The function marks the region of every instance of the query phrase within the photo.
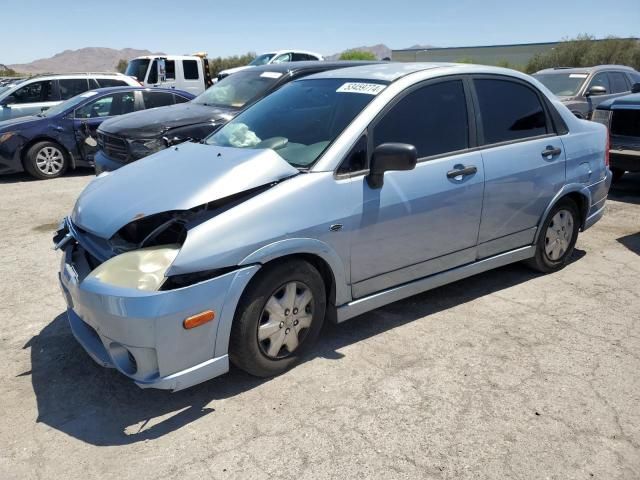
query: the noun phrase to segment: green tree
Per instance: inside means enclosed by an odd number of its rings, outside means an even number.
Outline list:
[[[116,70],[121,73],[123,73],[125,72],[128,65],[128,61],[124,59],[120,59],[117,64],[116,66]]]
[[[377,60],[377,57],[372,52],[359,50],[347,50],[340,55],[339,60]]]
[[[246,65],[255,59],[256,55],[254,52],[249,52],[243,55],[237,55],[225,57],[221,57],[209,58],[209,66],[212,78],[215,78],[223,70]]]
[[[0,68],[0,77],[12,77],[19,76],[17,72],[10,68],[6,67],[7,68]],[[4,65],[1,67],[5,67]]]
[[[545,68],[562,67],[585,67],[603,64],[618,64],[630,66],[636,69],[640,69],[640,41],[633,39],[622,39],[614,37],[609,37],[605,40],[595,41],[594,36],[584,34],[573,39],[567,40],[549,51],[537,54],[526,64],[525,72],[532,73]]]

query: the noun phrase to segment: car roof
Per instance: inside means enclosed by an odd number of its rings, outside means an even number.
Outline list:
[[[545,69],[536,72],[535,74],[543,74],[582,73],[586,74],[599,71],[608,70],[615,70],[636,71],[632,68],[627,66],[621,65],[616,65],[613,64],[609,65],[601,65],[586,67],[557,67]]]
[[[188,60],[201,59],[202,57],[195,55],[177,55],[157,54],[148,55],[140,56],[130,59],[131,60],[137,60],[142,59],[151,60],[161,58],[159,59],[178,60]]]
[[[316,56],[322,57],[322,55],[316,52],[309,51],[305,50],[295,49],[282,49],[278,50],[268,51],[260,54],[259,56],[267,54],[279,55],[279,54],[291,52],[293,53],[297,53],[310,54]]]
[[[40,80],[53,79],[64,79],[87,78],[127,78],[127,76],[123,74],[116,72],[81,72],[79,73],[72,73],[50,74],[40,74],[30,77],[24,79],[24,81]]]
[[[177,89],[165,88],[154,88],[139,86],[116,86],[112,87],[106,87],[95,89],[90,90],[99,94],[103,94],[114,93],[121,91],[151,91],[158,92],[175,93],[183,96],[187,98],[195,98],[194,94],[181,90]]]
[[[401,63],[403,62],[381,62],[327,71],[314,75],[313,78],[342,78],[368,80],[375,80],[392,82],[400,78],[410,74],[422,71],[448,67],[463,67],[480,72],[490,71],[492,67],[485,67],[477,65],[447,63],[425,62]]]
[[[382,62],[354,61],[300,61],[298,62],[289,62],[263,65],[254,67],[243,71],[250,72],[266,72],[289,73],[293,74],[307,70],[315,70],[319,71],[363,65],[370,65]]]

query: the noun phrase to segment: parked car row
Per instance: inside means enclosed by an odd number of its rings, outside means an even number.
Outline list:
[[[144,388],[180,390],[227,372],[230,362],[252,374],[267,377],[288,370],[308,351],[326,319],[341,322],[391,302],[512,262],[523,261],[543,273],[562,269],[571,257],[579,231],[585,231],[602,217],[610,182],[606,127],[579,119],[544,86],[529,76],[503,68],[433,63],[398,64],[388,63],[341,67],[323,63],[312,73],[305,64],[279,69],[258,67],[228,76],[191,103],[133,114],[150,137],[143,159],[96,177],[85,189],[53,239],[62,254],[59,276],[73,335],[93,359],[103,366],[113,367]],[[197,134],[177,132],[190,124],[214,124],[212,132],[199,143],[179,141]],[[146,136],[119,131],[128,156]],[[177,138],[172,148],[162,148],[156,122]],[[126,116],[104,124],[101,140],[107,154],[107,130],[129,122]],[[189,117],[171,125],[172,112]],[[234,78],[245,88],[247,93],[236,92]]]
[[[296,79],[319,72],[348,67],[371,62],[315,62],[282,63],[250,68],[225,78],[188,103],[141,112],[109,120],[98,128],[98,139],[100,150],[95,159],[96,172],[111,171],[168,147],[188,140],[201,141],[244,109],[286,84]]]
[[[54,106],[77,95],[93,89],[118,86],[141,86],[137,81],[126,75],[115,73],[79,73],[81,74],[47,75],[35,76],[0,88],[0,121],[39,113],[43,110]]]
[[[26,171],[36,178],[43,179],[54,178],[61,175],[69,168],[92,166],[97,144],[95,140],[97,127],[106,119],[142,110],[183,103],[194,98],[190,93],[177,90],[157,89],[149,89],[138,86],[118,86],[86,91],[37,114],[0,122],[0,174]],[[96,82],[124,81],[107,77],[99,77],[90,79]],[[51,81],[63,86],[66,79]],[[83,85],[87,83],[88,79],[82,78]]]

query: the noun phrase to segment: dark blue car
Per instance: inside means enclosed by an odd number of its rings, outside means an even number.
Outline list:
[[[146,109],[182,103],[195,97],[191,94],[180,90],[158,89],[125,86],[97,89],[83,93],[36,115],[0,122],[0,174],[26,171],[36,178],[48,179],[60,176],[69,168],[73,168],[93,165],[93,158],[97,149],[96,130],[103,121],[112,117]]]

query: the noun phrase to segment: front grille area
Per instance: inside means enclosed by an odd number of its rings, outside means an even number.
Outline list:
[[[640,137],[640,110],[621,109],[619,110],[614,110],[612,115],[611,124],[611,131],[612,135],[635,137]]]
[[[123,162],[127,162],[129,159],[129,151],[127,143],[123,138],[100,132],[98,134],[98,142],[99,146],[108,157],[113,160]]]

